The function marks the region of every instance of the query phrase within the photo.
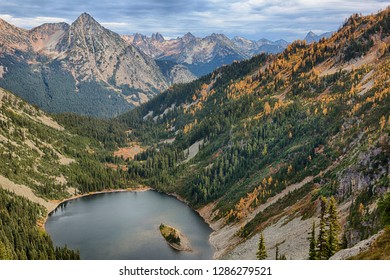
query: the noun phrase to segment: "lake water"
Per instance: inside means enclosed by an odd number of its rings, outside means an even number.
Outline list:
[[[50,235],[56,246],[66,245],[73,249],[80,249],[81,259],[115,259],[119,260],[128,259],[138,259],[142,260],[153,259],[212,259],[213,249],[208,240],[212,230],[199,215],[184,203],[171,196],[153,191],[143,192],[120,192],[99,194],[80,198],[63,203],[53,212],[49,216],[45,226],[46,230]],[[173,226],[183,232],[189,238],[194,252],[176,251],[168,245],[161,235],[159,229],[161,223]]]

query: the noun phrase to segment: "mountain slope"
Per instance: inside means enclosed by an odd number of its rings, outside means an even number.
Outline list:
[[[60,200],[81,193],[100,190],[104,188],[111,188],[126,187],[125,176],[106,168],[100,161],[100,157],[104,158],[108,155],[105,151],[103,144],[91,138],[81,137],[71,133],[46,114],[0,87],[0,226],[0,259],[79,259],[79,253],[65,248],[55,248],[50,238],[42,229],[42,223],[44,216],[55,208]],[[92,130],[94,135],[101,135],[109,145],[111,137],[116,132],[116,127],[111,124],[111,134],[99,133],[99,128],[104,129],[105,121],[96,121],[93,125],[83,128],[84,132]],[[118,132],[117,141],[121,138]]]
[[[127,162],[130,178],[168,192],[173,192],[183,197],[210,223],[214,230],[211,241],[217,249],[216,258],[254,258],[260,231],[264,233],[269,258],[273,258],[276,246],[286,258],[303,259],[308,257],[309,247],[308,234],[314,221],[318,225],[321,196],[336,197],[345,247],[349,247],[375,233],[385,225],[382,219],[386,213],[376,204],[389,189],[389,111],[389,76],[390,50],[389,9],[374,16],[361,17],[354,15],[331,38],[309,45],[300,40],[289,45],[282,54],[270,56],[263,55],[224,67],[190,84],[175,86],[134,111],[118,119],[132,129],[131,137],[150,145],[149,149]]]
[[[7,189],[21,194],[25,193],[35,201],[51,211],[53,206],[50,202],[45,202],[46,199],[62,199],[80,192],[96,191],[101,189],[104,184],[104,188],[117,188],[125,185],[117,176],[112,176],[111,171],[106,169],[99,161],[100,157],[105,158],[107,154],[106,147],[112,146],[114,134],[117,143],[124,143],[124,132],[118,132],[118,128],[113,124],[106,121],[93,119],[90,124],[86,123],[83,129],[84,133],[90,133],[96,139],[78,136],[66,129],[46,114],[7,91],[0,88],[0,150],[3,155],[0,161],[0,171],[1,185]],[[93,177],[95,172],[101,173],[100,178]],[[108,130],[109,124],[111,133],[103,133],[102,130]],[[100,180],[107,181],[103,184]],[[58,119],[63,118],[58,115]],[[88,184],[83,183],[88,180]]]

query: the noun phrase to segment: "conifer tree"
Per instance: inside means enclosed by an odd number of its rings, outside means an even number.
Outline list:
[[[257,259],[259,260],[263,260],[267,258],[267,253],[265,248],[265,244],[264,240],[263,233],[261,233],[258,245],[258,250],[256,254]]]
[[[309,255],[309,260],[316,260],[317,258],[316,246],[315,229],[315,222],[313,221],[311,234],[309,238],[310,242]]]
[[[328,246],[327,229],[326,231],[327,225],[327,218],[328,210],[327,201],[325,197],[321,197],[321,212],[320,219],[319,232],[317,242],[317,258],[321,260],[328,259]]]
[[[329,199],[328,214],[328,235],[327,233],[328,239],[327,245],[328,249],[328,258],[329,258],[339,250],[340,240],[339,241],[340,228],[341,228],[338,220],[337,207],[335,198],[333,196]]]

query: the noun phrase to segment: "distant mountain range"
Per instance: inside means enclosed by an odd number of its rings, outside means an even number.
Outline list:
[[[140,33],[136,33],[132,35],[123,35],[122,38],[130,44],[133,45],[146,54],[157,60],[166,60],[185,65],[195,75],[199,77],[209,73],[222,65],[229,64],[236,60],[240,60],[247,59],[255,55],[262,53],[268,53],[275,54],[283,51],[289,43],[282,39],[275,41],[268,40],[263,38],[257,41],[238,36],[230,39],[223,34],[212,34],[203,38],[197,37],[190,33],[186,34],[182,37],[166,40],[161,33],[154,33],[149,37]],[[329,32],[319,35],[317,35],[311,31],[306,36],[304,40],[308,43],[317,42],[322,38],[328,38],[333,32]]]
[[[122,36],[128,43],[135,46],[146,54],[158,60],[167,60],[182,64],[189,68],[198,77],[209,73],[223,65],[232,63],[233,61],[247,59],[257,54],[265,52],[268,53],[277,53],[283,51],[288,44],[288,42],[281,40],[273,42],[269,40],[263,39],[256,41],[249,40],[242,37],[235,37],[231,40],[223,34],[212,34],[203,38],[196,37],[192,34],[188,33],[181,37],[174,39],[167,40],[159,33],[155,33],[150,37],[138,33],[131,35],[126,35]]]
[[[253,41],[240,37],[229,38],[222,34],[212,34],[203,38],[196,37],[190,33],[178,38],[167,40],[158,32],[149,37],[139,34],[121,36],[103,27],[87,13],[83,13],[70,25],[66,23],[48,23],[29,30],[21,29],[0,19],[0,86],[12,91],[28,101],[50,112],[71,112],[102,117],[108,117],[119,114],[145,102],[155,95],[167,89],[175,83],[186,83],[211,72],[220,66],[230,64],[235,61],[247,59],[259,53],[278,53],[285,49],[288,42],[280,40],[274,42],[264,39]],[[309,32],[307,41],[319,40],[319,36]]]

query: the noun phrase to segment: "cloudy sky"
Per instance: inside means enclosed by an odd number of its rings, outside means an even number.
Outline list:
[[[390,1],[374,0],[246,0],[239,1],[235,0],[56,0],[52,1],[44,0],[0,0],[0,18],[20,27],[29,28],[48,22],[73,22],[81,13],[86,12],[90,14],[105,27],[121,34],[132,34],[137,32],[149,35],[155,32],[159,32],[169,39],[190,32],[197,36],[204,36],[213,33],[223,33],[230,37],[237,35],[252,39],[266,38],[273,40],[282,38],[290,41],[303,38],[307,32],[311,30],[318,34],[328,31],[336,31],[348,16],[354,13],[370,14],[390,6]]]

